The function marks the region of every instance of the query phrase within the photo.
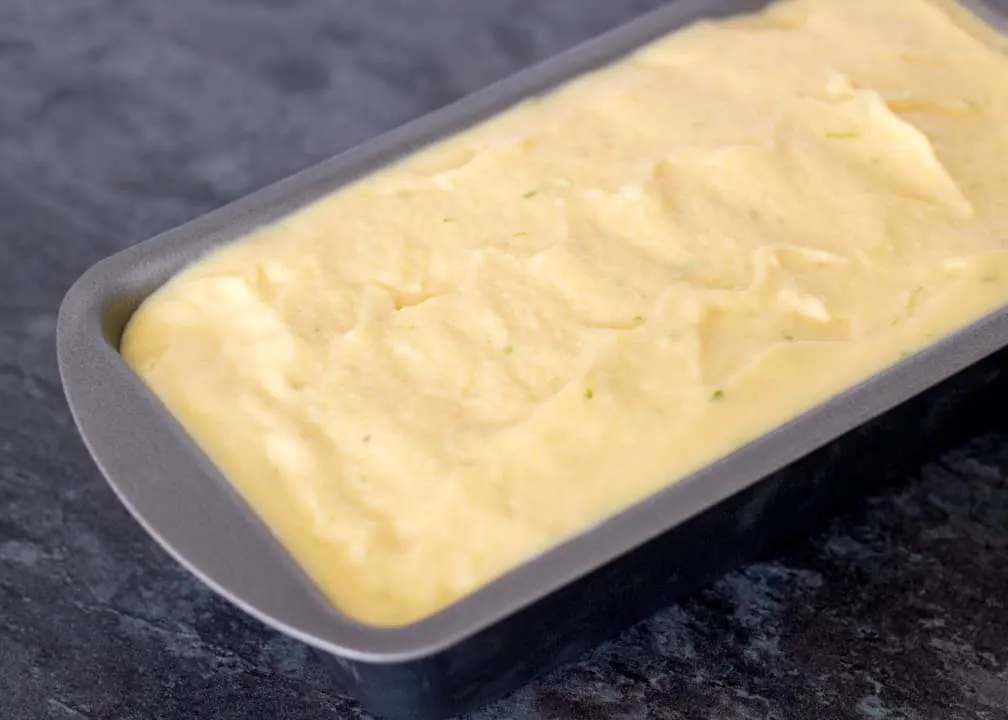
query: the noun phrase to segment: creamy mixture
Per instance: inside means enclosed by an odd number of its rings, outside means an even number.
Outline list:
[[[337,607],[367,624],[403,624],[430,614],[506,571],[1008,301],[1008,61],[1003,40],[966,12],[935,0],[787,0],[759,14],[694,26],[396,164],[201,260],[155,294],[138,311],[123,337],[122,355],[173,413]]]

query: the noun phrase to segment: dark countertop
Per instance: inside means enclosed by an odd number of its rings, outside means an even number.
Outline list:
[[[215,597],[159,551],[114,499],[79,442],[61,395],[53,353],[54,316],[63,291],[88,265],[107,254],[200,213],[453,99],[657,4],[660,0],[485,0],[170,0],[9,0],[0,4],[0,719],[228,719],[277,720],[362,716],[304,647],[264,628]],[[649,620],[570,667],[479,714],[475,718],[939,718],[1008,718],[1008,435],[991,433],[862,505],[811,540],[737,573]]]

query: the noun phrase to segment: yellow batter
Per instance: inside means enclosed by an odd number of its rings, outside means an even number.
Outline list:
[[[1003,40],[966,12],[930,0],[789,0],[760,14],[692,27],[332,195],[189,268],[145,303],[123,336],[122,355],[190,432],[338,608],[367,624],[401,624],[426,616],[548,548],[1008,301],[1008,61]]]

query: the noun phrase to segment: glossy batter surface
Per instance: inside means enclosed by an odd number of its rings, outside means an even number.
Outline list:
[[[329,598],[346,613],[367,623],[400,624],[426,616],[502,573],[1008,301],[1008,64],[1002,39],[957,8],[927,0],[789,0],[757,15],[694,26],[366,179],[196,263],[151,297],[127,327],[121,353],[252,505]]]

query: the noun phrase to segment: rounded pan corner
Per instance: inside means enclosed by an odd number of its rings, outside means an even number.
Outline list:
[[[105,269],[114,256],[110,256],[98,261],[86,269],[71,285],[64,294],[57,313],[56,340],[57,358],[60,362],[65,357],[74,355],[74,330],[80,326],[83,318],[96,304],[102,292],[103,287],[102,278],[106,276]]]
[[[399,633],[384,633],[346,619],[324,600],[230,487],[142,383],[128,368],[101,326],[103,309],[116,300],[107,283],[109,270],[118,265],[113,256],[92,266],[67,290],[58,315],[56,341],[59,373],[69,408],[85,446],[118,499],[162,549],[215,592],[269,626],[335,655],[378,662],[399,660],[404,651],[415,653],[424,648],[401,647]]]

